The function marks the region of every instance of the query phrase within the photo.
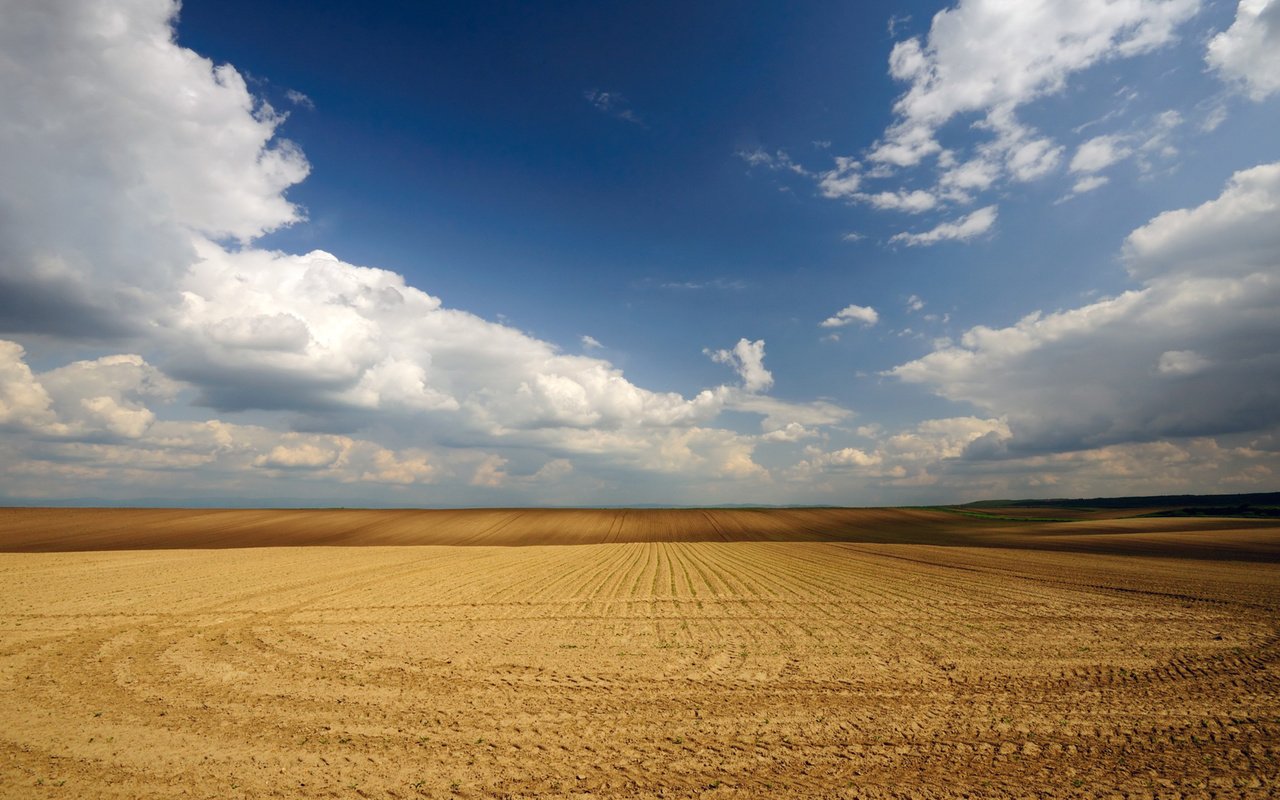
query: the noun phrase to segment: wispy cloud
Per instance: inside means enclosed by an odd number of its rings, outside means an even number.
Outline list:
[[[670,290],[692,291],[707,290],[719,290],[736,291],[748,288],[749,284],[741,280],[735,279],[715,278],[710,280],[700,281],[681,281],[660,283],[659,288]]]
[[[736,155],[750,166],[776,171],[782,170],[805,176],[812,176],[811,172],[793,160],[785,150],[779,149],[772,153],[758,147],[753,149],[736,151]]]
[[[286,99],[291,103],[296,106],[310,110],[314,110],[316,106],[314,102],[309,96],[302,92],[295,89],[288,89],[285,93]]]
[[[592,89],[584,91],[583,97],[597,110],[608,115],[634,124],[643,125],[643,121],[637,113],[633,111],[625,97],[621,93]]]
[[[890,243],[902,243],[908,246],[928,246],[945,241],[969,241],[989,231],[997,220],[997,206],[990,205],[950,222],[945,222],[927,231],[919,233],[901,232],[891,237]]]

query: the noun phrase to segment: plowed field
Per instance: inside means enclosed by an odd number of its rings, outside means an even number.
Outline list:
[[[280,512],[275,541],[267,512],[184,512],[144,512],[133,529],[111,514],[81,518],[78,530],[42,530],[20,511],[0,511],[0,549],[66,551],[0,553],[0,793],[7,797],[829,797],[992,796],[1267,797],[1280,791],[1280,527],[1221,520],[1134,520],[989,524],[946,512],[866,521],[860,534],[843,510],[807,510],[808,528],[783,515],[772,533],[749,512],[717,511],[723,541],[686,541],[649,517],[651,542],[624,525],[604,530],[582,519],[561,538],[504,527],[472,534],[475,544],[334,547],[266,545],[424,538],[401,519],[353,533],[320,512]],[[201,540],[199,514],[261,514],[256,541],[222,519],[220,549],[177,549]],[[158,548],[164,529],[146,514],[170,515],[176,541]],[[538,541],[622,541],[596,544],[534,544]]]

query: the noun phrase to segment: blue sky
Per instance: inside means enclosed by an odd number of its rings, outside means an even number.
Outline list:
[[[649,503],[929,503],[995,497],[1275,490],[1280,462],[1280,246],[1274,224],[1280,214],[1280,2],[1159,0],[1003,7],[996,3],[792,4],[314,4],[129,0],[100,4],[13,2],[0,23],[4,52],[0,192],[0,362],[0,494],[19,500],[450,505]]]

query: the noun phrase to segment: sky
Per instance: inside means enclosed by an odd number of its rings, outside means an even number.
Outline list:
[[[673,504],[929,505],[981,499],[1275,491],[1280,480],[1280,0],[1080,0],[1070,3],[963,0],[952,3],[505,3],[0,0],[0,450],[0,502],[210,505],[479,506]]]

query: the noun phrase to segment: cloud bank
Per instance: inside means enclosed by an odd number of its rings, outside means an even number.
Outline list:
[[[690,396],[638,387],[606,359],[563,353],[557,345],[447,305],[391,271],[351,264],[325,251],[289,255],[254,245],[263,234],[305,221],[305,212],[284,195],[310,171],[301,149],[277,134],[286,117],[252,95],[235,67],[216,64],[175,43],[173,25],[178,6],[168,0],[133,0],[107,5],[56,0],[11,8],[0,28],[0,106],[0,298],[0,357],[0,423],[6,426],[7,479],[13,491],[39,491],[41,475],[117,476],[138,486],[172,484],[183,469],[191,486],[216,474],[226,487],[244,486],[246,476],[408,484],[446,482],[489,489],[576,477],[572,458],[606,472],[769,480],[752,455],[765,432],[830,424],[848,413],[828,404],[792,403],[763,396],[773,379],[763,364],[764,341],[741,342],[721,358],[741,373],[743,387],[715,386]],[[70,352],[86,343],[130,349],[42,372],[32,370],[20,340],[39,335],[47,352]],[[760,432],[740,433],[714,424],[726,409],[760,418]],[[598,91],[587,98],[598,108],[623,115],[617,95]],[[210,412],[258,421],[234,423],[207,417]]]
[[[1280,162],[1236,172],[1218,196],[1196,207],[1162,213],[1129,234],[1123,248],[1124,265],[1140,288],[1077,308],[1049,313],[1033,312],[1007,328],[973,327],[954,343],[890,370],[887,374],[1008,419],[1009,435],[988,440],[971,451],[973,456],[996,457],[1009,453],[1070,451],[1165,438],[1268,432],[1280,424],[1280,274],[1280,229],[1273,223],[1280,215]]]

